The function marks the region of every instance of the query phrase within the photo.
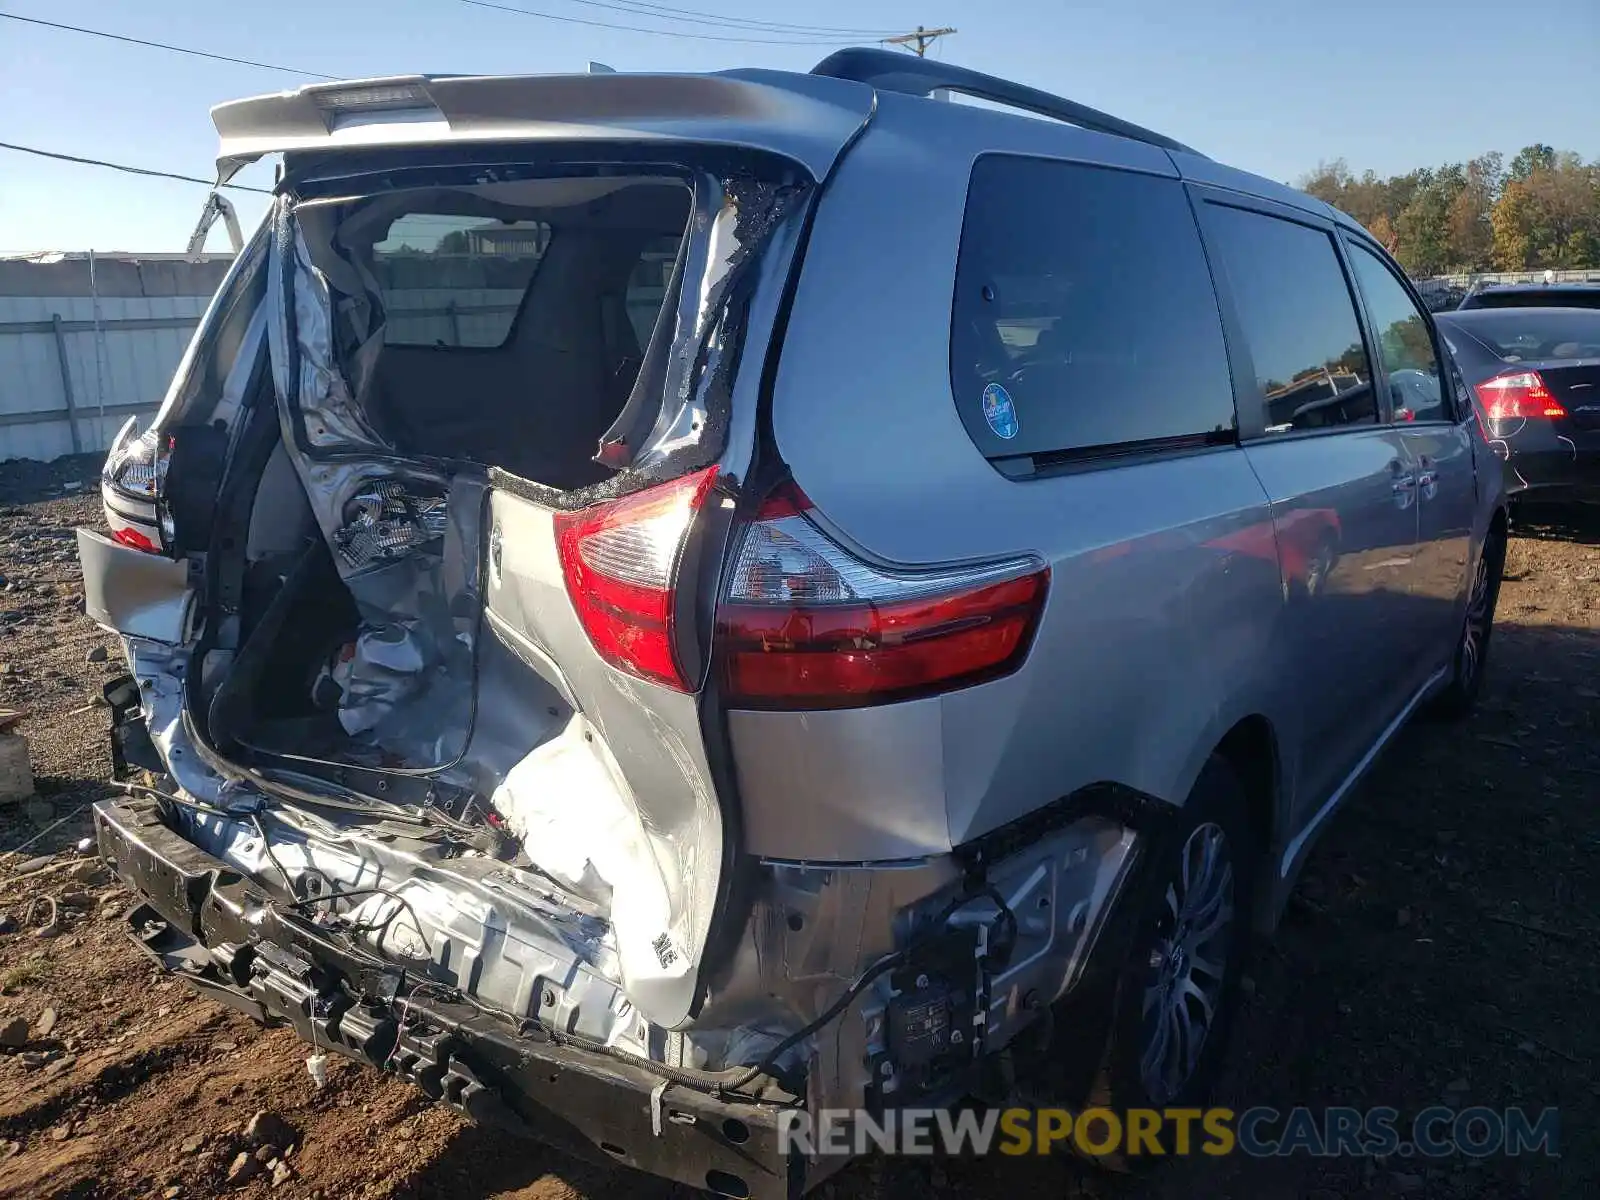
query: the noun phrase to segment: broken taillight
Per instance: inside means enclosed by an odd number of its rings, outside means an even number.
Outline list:
[[[170,519],[163,502],[168,465],[171,457],[172,439],[153,428],[140,435],[136,434],[137,418],[131,416],[114,439],[101,473],[101,489],[108,525],[114,540],[134,549],[150,553],[161,553],[173,543],[169,527]]]
[[[791,483],[770,497],[743,531],[718,613],[717,636],[727,703],[737,707],[808,709],[862,707],[971,685],[1012,672],[1025,657],[1044,604],[1049,568],[1032,556],[928,571],[915,571],[874,565],[847,551],[810,519],[811,502]]]
[[[646,491],[570,513],[557,513],[554,520],[558,552],[569,597],[595,650],[610,664],[636,676],[685,692],[695,691],[696,681],[689,679],[677,658],[674,629],[678,564],[690,529],[717,475],[715,466]]]

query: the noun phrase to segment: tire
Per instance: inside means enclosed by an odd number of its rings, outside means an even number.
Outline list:
[[[1202,1107],[1221,1072],[1250,947],[1253,908],[1260,871],[1258,840],[1238,777],[1226,760],[1212,756],[1169,830],[1164,831],[1134,903],[1139,905],[1131,949],[1118,982],[1105,1052],[1087,1100],[1090,1107],[1105,1107],[1123,1117],[1130,1108]],[[1211,923],[1208,905],[1195,906],[1206,894],[1205,855],[1212,854],[1212,871],[1222,870],[1215,899],[1224,917],[1216,935],[1200,936]],[[1108,1170],[1129,1171],[1160,1162],[1154,1155],[1128,1156],[1121,1152],[1090,1158]],[[1182,1038],[1183,1030],[1195,1031],[1210,999],[1204,1035],[1193,1048]],[[1188,939],[1174,943],[1173,933],[1188,927]]]
[[[1481,553],[1469,594],[1466,612],[1454,655],[1450,682],[1434,701],[1432,707],[1436,715],[1449,720],[1461,720],[1471,713],[1481,693],[1506,555],[1506,534],[1498,528],[1491,532]]]

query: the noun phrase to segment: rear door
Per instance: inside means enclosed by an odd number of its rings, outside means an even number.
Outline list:
[[[1296,820],[1305,821],[1331,796],[1403,707],[1414,672],[1408,609],[1417,533],[1417,466],[1404,438],[1388,423],[1354,299],[1330,225],[1298,210],[1197,186],[1193,191],[1235,347],[1240,426],[1247,457],[1269,495],[1289,606],[1288,627],[1301,704],[1303,737],[1296,777]]]
[[[1418,671],[1423,674],[1438,668],[1454,650],[1467,581],[1477,490],[1472,440],[1464,420],[1471,412],[1456,410],[1457,400],[1440,367],[1445,361],[1432,324],[1419,301],[1387,260],[1360,239],[1345,233],[1343,238],[1352,272],[1361,292],[1378,361],[1378,378],[1387,384],[1392,425],[1404,441],[1415,465],[1417,486],[1418,542],[1412,581],[1413,610],[1419,643]]]

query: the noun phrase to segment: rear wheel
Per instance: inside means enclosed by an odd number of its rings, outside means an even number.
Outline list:
[[[1480,555],[1469,594],[1467,607],[1454,658],[1450,683],[1437,699],[1434,709],[1442,716],[1459,720],[1471,712],[1481,691],[1493,627],[1494,616],[1504,565],[1506,545],[1505,533],[1497,527],[1490,535]]]
[[[1252,909],[1259,866],[1257,841],[1237,775],[1223,758],[1212,756],[1149,867],[1131,952],[1118,983],[1109,1039],[1088,1103],[1124,1115],[1129,1108],[1196,1107],[1205,1100],[1220,1073],[1249,946]],[[1153,1163],[1152,1157],[1129,1157],[1120,1152],[1093,1159],[1112,1170],[1127,1170]]]

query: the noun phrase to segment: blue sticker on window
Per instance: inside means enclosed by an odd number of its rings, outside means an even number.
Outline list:
[[[982,392],[982,408],[984,417],[991,430],[999,437],[1006,440],[1014,439],[1019,431],[1019,423],[1012,399],[1004,387],[997,383],[989,383]]]

